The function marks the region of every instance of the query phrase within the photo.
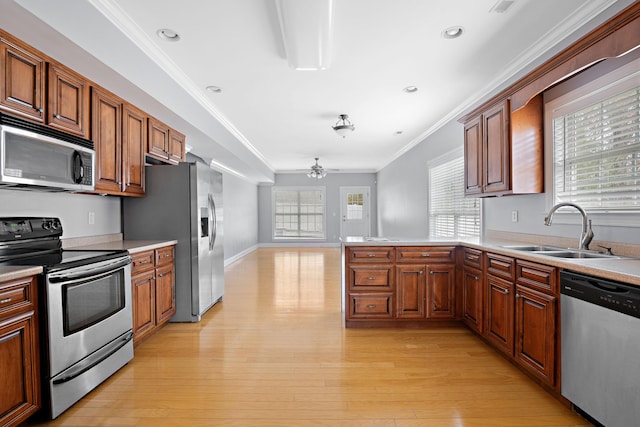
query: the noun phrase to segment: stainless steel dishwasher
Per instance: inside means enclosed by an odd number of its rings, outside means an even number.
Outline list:
[[[578,412],[582,412],[595,421],[609,427],[626,427],[640,425],[640,287],[593,277],[564,270],[561,274],[561,348],[562,354],[561,393],[574,404]]]

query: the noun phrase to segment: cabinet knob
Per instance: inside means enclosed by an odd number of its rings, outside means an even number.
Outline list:
[[[419,271],[419,273],[417,274],[422,275],[425,273],[422,271],[423,270]]]
[[[429,271],[430,276],[431,275],[434,275],[434,272],[433,271]]]
[[[169,273],[161,273],[163,274],[159,274],[158,277],[163,277],[167,275]]]
[[[520,298],[520,296],[517,292],[515,295],[515,298]]]
[[[57,119],[61,119],[61,116],[58,114],[57,113],[54,117]]]
[[[44,108],[42,107],[41,107],[36,110],[41,113],[45,112],[44,111]]]
[[[474,280],[477,280],[475,281],[479,280],[478,276],[474,276]]]
[[[11,298],[8,298],[0,300],[0,304],[5,304],[11,302],[12,300]]]

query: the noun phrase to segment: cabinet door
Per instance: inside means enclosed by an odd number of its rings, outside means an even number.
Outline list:
[[[426,305],[427,309],[426,318],[444,318],[451,319],[455,318],[455,295],[454,291],[455,283],[455,265],[428,265]]]
[[[121,136],[121,130],[122,104],[120,99],[109,93],[93,86],[91,91],[92,105],[92,118],[91,135],[96,153],[96,169],[95,173],[96,191],[103,191],[119,193],[122,185]]]
[[[486,322],[485,337],[499,349],[513,357],[514,347],[514,299],[513,284],[505,280],[495,277],[491,275],[487,275],[487,293],[486,316]]]
[[[17,425],[26,419],[38,409],[40,405],[39,373],[37,357],[37,333],[34,312],[30,311],[17,316],[0,321],[0,365],[2,369],[0,376],[2,387],[0,387],[0,426]]]
[[[425,302],[426,280],[425,276],[426,266],[422,265],[409,266],[404,265],[396,267],[396,318],[425,318]]]
[[[374,265],[350,265],[348,268],[348,289],[354,291],[362,290],[371,291],[393,291],[393,267],[388,265],[382,265],[378,266]]]
[[[146,115],[140,110],[126,103],[123,105],[122,136],[122,155],[123,191],[125,194],[138,195],[144,195],[145,191],[144,156],[147,145]]]
[[[482,151],[482,130],[480,116],[466,123],[464,127],[464,189],[465,195],[470,195],[481,194],[483,190],[482,173],[483,168]]]
[[[169,136],[169,147],[168,158],[170,162],[175,163],[181,162],[185,160],[185,151],[186,137],[182,134],[178,132],[173,129],[170,129]]]
[[[87,138],[88,136],[88,119],[89,109],[88,102],[89,94],[88,84],[83,77],[68,69],[58,64],[50,63],[48,69],[48,79],[49,83],[48,92],[48,106],[47,117],[49,126]]]
[[[510,152],[509,101],[504,101],[486,112],[483,116],[482,131],[483,129],[483,159],[484,181],[484,192],[502,192],[510,189],[510,184],[511,174],[510,163],[511,157]]]
[[[484,300],[483,283],[483,278],[482,271],[474,268],[465,267],[463,271],[463,320],[468,327],[479,333],[483,333],[483,304]]]
[[[175,299],[175,272],[174,265],[172,262],[171,264],[160,267],[156,269],[155,299],[156,307],[156,326],[166,322],[174,315],[176,310]]]
[[[148,127],[147,154],[162,160],[168,160],[169,138],[169,127],[153,117],[149,117],[147,121]]]
[[[0,106],[3,110],[40,122],[44,122],[45,114],[45,61],[39,54],[23,45],[0,36]]]
[[[155,270],[152,270],[136,275],[131,278],[132,286],[133,320],[134,344],[137,344],[140,340],[154,329],[155,325],[155,275]]]
[[[515,358],[523,367],[548,384],[553,386],[555,382],[555,340],[556,298],[536,291],[523,286],[516,286],[516,335]]]
[[[348,319],[378,319],[389,320],[393,318],[393,295],[390,293],[354,293],[348,294],[348,302],[349,306]]]

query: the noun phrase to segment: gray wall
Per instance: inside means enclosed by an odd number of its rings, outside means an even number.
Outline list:
[[[0,190],[0,216],[41,216],[60,217],[63,228],[63,238],[73,238],[107,234],[121,233],[120,199],[116,197],[106,197],[95,195],[89,195],[65,193],[50,193],[35,191]],[[95,223],[90,225],[88,220],[90,211],[95,214]]]
[[[225,260],[229,260],[257,247],[258,241],[258,188],[257,184],[250,183],[231,174],[223,173],[224,250],[225,256]]]
[[[272,186],[291,186],[295,187],[310,186],[324,186],[326,199],[326,240],[320,242],[328,244],[338,244],[340,235],[340,187],[349,186],[369,186],[371,191],[370,199],[371,213],[371,236],[377,235],[376,225],[377,221],[376,175],[372,173],[330,173],[322,180],[313,180],[302,174],[276,174],[274,185],[260,185],[258,189],[259,237],[259,244],[300,244],[300,241],[293,240],[289,241],[280,239],[273,241],[272,206]],[[317,240],[312,242],[319,243]]]
[[[456,148],[460,148],[463,143],[463,126],[455,121],[451,121],[429,137],[377,173],[378,189],[378,231],[380,236],[397,237],[427,237],[429,233],[428,226],[428,175],[427,162]]]

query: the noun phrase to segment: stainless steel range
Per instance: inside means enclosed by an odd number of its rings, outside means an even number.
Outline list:
[[[61,245],[62,226],[58,218],[0,218],[0,265],[42,265],[44,272],[37,291],[41,294],[39,311],[41,341],[44,410],[49,418],[55,418],[127,363],[133,356],[130,266],[131,259],[127,251],[98,251],[62,250]]]

